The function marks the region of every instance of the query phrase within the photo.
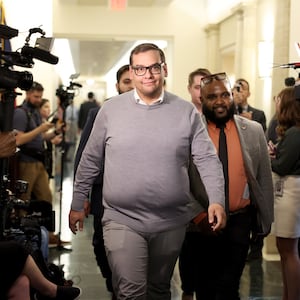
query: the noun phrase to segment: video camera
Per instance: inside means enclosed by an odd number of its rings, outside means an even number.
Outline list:
[[[75,94],[78,89],[82,87],[82,85],[72,81],[77,78],[78,78],[80,74],[76,73],[77,74],[73,74],[70,76],[71,82],[70,80],[69,86],[60,85],[58,89],[56,91],[56,96],[58,96],[60,100],[60,104],[63,109],[66,109],[67,106],[71,104],[74,98]]]
[[[28,90],[31,88],[33,81],[33,77],[31,73],[26,71],[21,72],[12,70],[13,65],[28,68],[32,68],[34,64],[33,59],[37,59],[47,63],[54,64],[58,64],[58,58],[50,53],[54,39],[45,37],[45,32],[40,28],[31,28],[28,35],[26,38],[24,46],[18,51],[14,52],[0,49],[0,58],[1,62],[0,69],[0,89],[14,89],[18,87],[23,90]],[[4,40],[8,40],[18,35],[18,30],[5,25],[0,25],[0,38]],[[35,47],[30,47],[29,42],[32,34],[38,33],[42,36],[36,40]]]

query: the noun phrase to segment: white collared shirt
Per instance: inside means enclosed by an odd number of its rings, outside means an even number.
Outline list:
[[[140,98],[135,88],[134,91],[134,96],[136,103],[138,103],[144,105],[154,105],[159,104],[163,102],[164,94],[164,90],[162,90],[162,92],[160,96],[159,96],[157,100],[153,101],[151,104],[147,104],[146,102],[141,99]]]

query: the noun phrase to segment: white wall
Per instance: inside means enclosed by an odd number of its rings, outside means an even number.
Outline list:
[[[290,23],[290,33],[289,38],[290,42],[289,44],[290,48],[289,55],[289,59],[287,62],[291,63],[292,62],[299,62],[300,60],[300,53],[296,51],[295,42],[300,43],[299,24],[300,1],[298,0],[290,0],[291,2],[291,8],[290,12],[291,16]],[[296,70],[290,69],[290,76],[296,77],[299,75],[300,69]]]
[[[166,50],[167,58],[170,74],[169,74],[167,89],[189,100],[189,95],[186,89],[188,74],[196,68],[206,66],[205,59],[205,40],[202,28],[204,18],[203,1],[191,1],[193,6],[185,5],[185,9],[182,9],[182,3],[188,4],[186,1],[175,1],[170,6],[164,7],[157,7],[144,9],[140,8],[127,8],[123,13],[111,11],[107,7],[93,6],[78,6],[62,4],[60,0],[54,0],[53,11],[53,32],[55,37],[64,38],[89,38],[93,40],[98,39],[111,37],[116,38],[120,37],[135,40],[164,39],[172,42]],[[181,6],[177,4],[181,2]]]

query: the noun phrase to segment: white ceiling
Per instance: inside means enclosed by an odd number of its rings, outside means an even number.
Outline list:
[[[76,72],[80,73],[80,77],[79,81],[83,82],[87,79],[91,78],[99,82],[99,78],[103,78],[112,68],[132,47],[137,42],[134,40],[125,40],[120,39],[116,40],[112,37],[111,39],[101,40],[70,40],[72,54],[74,53],[73,58]],[[127,8],[139,7],[143,8],[152,7],[165,7],[175,3],[180,3],[182,9],[193,10],[192,1],[190,0],[127,0]],[[226,14],[237,3],[242,0],[193,0],[196,1],[203,1],[207,10],[206,15],[216,19],[220,18],[222,14]],[[76,5],[80,7],[86,6],[107,7],[109,6],[112,0],[58,0],[65,5]],[[75,45],[73,53],[72,46]],[[201,12],[199,12],[199,17],[201,16]]]
[[[111,39],[111,40],[96,41],[82,40],[69,40],[71,45],[71,52],[72,50],[72,45],[76,45],[76,53],[73,57],[76,71],[80,73],[80,81],[90,78],[101,78],[119,61],[121,57],[131,49],[135,42],[136,41],[123,41]],[[165,6],[169,5],[174,0],[127,0],[127,7],[142,7]],[[69,4],[83,6],[88,6],[92,5],[97,6],[109,6],[109,0],[59,0],[65,4]]]

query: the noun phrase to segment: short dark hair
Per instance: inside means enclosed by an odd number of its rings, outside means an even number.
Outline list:
[[[235,86],[238,85],[244,86],[243,82],[244,83],[247,84],[248,88],[249,92],[250,91],[250,87],[249,83],[246,79],[242,78],[240,78],[236,80]]]
[[[42,99],[40,104],[40,108],[44,106],[43,105],[47,104],[45,103],[50,103],[49,99],[43,98]]]
[[[195,70],[189,74],[188,81],[188,86],[191,86],[193,83],[195,75],[196,76],[206,76],[211,75],[211,73],[208,69],[204,68],[199,68]]]
[[[131,51],[130,58],[129,62],[131,66],[132,64],[132,59],[133,55],[134,55],[145,52],[153,50],[159,52],[161,60],[161,62],[165,62],[165,56],[163,51],[156,45],[152,43],[143,43],[138,45]]]
[[[93,99],[94,97],[94,93],[93,92],[89,92],[88,95],[88,99]]]
[[[119,83],[122,76],[126,71],[129,71],[129,65],[127,64],[119,68],[116,74],[116,78],[118,83]]]
[[[32,92],[33,91],[43,92],[44,91],[44,87],[39,83],[34,81],[32,84],[31,88],[28,90]]]

